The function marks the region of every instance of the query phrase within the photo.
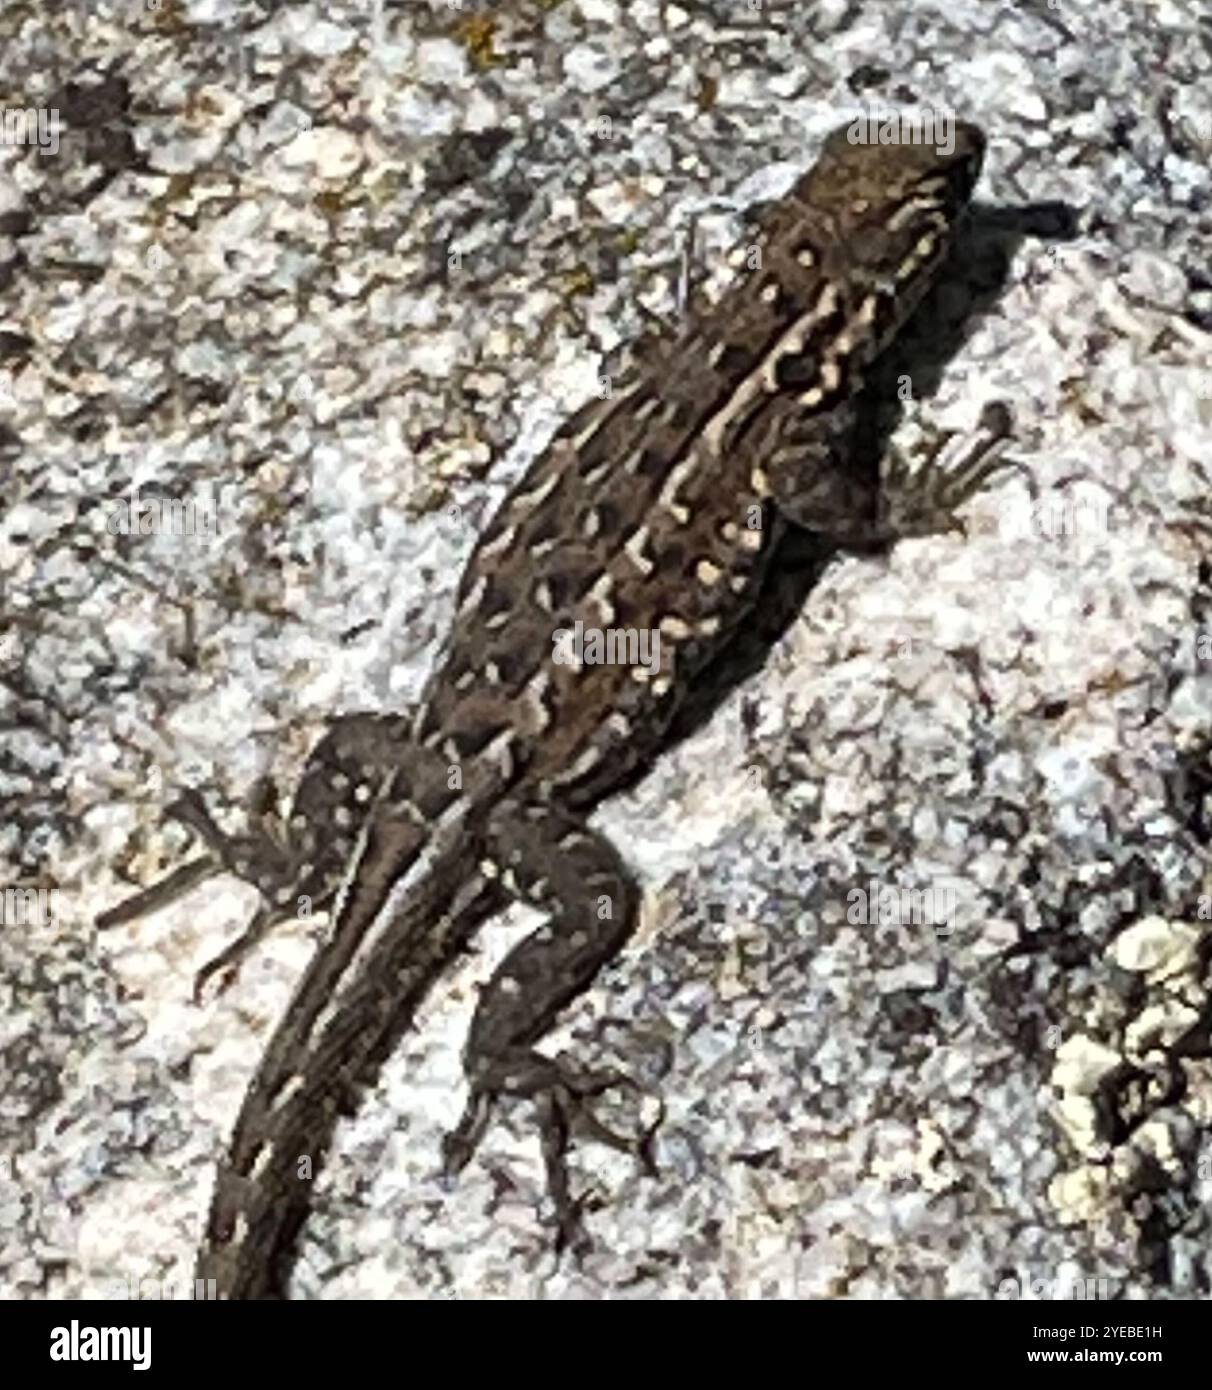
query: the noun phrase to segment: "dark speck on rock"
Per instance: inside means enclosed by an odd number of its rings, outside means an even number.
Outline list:
[[[29,351],[33,344],[33,340],[24,334],[7,331],[2,331],[0,335],[0,361],[5,361],[12,358],[28,356]]]
[[[426,166],[426,185],[435,193],[445,193],[482,176],[490,167],[496,155],[511,139],[509,132],[503,129],[492,129],[473,133],[459,132],[442,141],[434,157]]]

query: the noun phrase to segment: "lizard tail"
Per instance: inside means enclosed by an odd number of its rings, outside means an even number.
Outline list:
[[[383,912],[393,885],[420,852],[419,831],[393,824],[371,833],[376,842],[361,861],[384,869],[356,878],[348,900],[336,911],[332,942],[317,952],[274,1035],[241,1108],[227,1153],[219,1166],[206,1231],[194,1274],[209,1298],[268,1299],[284,1297],[298,1233],[312,1206],[313,1175],[320,1171],[339,1119],[353,1113],[360,1094],[371,1085],[412,1021],[431,984],[463,952],[478,926],[505,905],[504,890],[480,875],[465,849],[453,848],[431,866],[399,912]],[[449,884],[461,885],[451,897]]]

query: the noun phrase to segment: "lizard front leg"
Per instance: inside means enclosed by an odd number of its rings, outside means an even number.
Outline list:
[[[940,440],[924,463],[914,469],[904,455],[891,447],[877,467],[866,472],[855,463],[853,407],[849,405],[822,417],[783,417],[781,436],[769,450],[763,469],[775,506],[792,522],[843,545],[868,545],[962,528],[954,513],[998,471],[1021,466],[998,455],[1012,428],[1008,410],[996,401],[985,408],[976,431],[963,442],[958,458],[945,464],[942,457],[951,440]]]
[[[480,869],[515,897],[548,913],[550,920],[511,951],[483,988],[463,1056],[471,1095],[460,1123],[443,1143],[447,1173],[456,1172],[468,1162],[488,1124],[496,1101],[503,1096],[532,1098],[538,1111],[549,1192],[555,1205],[562,1245],[580,1241],[578,1206],[571,1196],[565,1155],[570,1134],[576,1130],[637,1156],[652,1170],[648,1148],[655,1123],[638,1138],[619,1136],[595,1119],[587,1103],[613,1087],[636,1084],[617,1070],[592,1071],[539,1053],[533,1046],[552,1026],[561,1012],[620,950],[638,922],[639,890],[614,846],[579,819],[546,803],[505,803],[495,813],[483,838],[487,856]]]

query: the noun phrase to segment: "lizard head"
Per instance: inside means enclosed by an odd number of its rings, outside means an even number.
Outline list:
[[[827,139],[818,162],[792,192],[809,239],[809,253],[817,256],[823,275],[837,285],[849,288],[873,319],[872,348],[877,351],[899,327],[925,291],[950,244],[954,228],[967,203],[980,172],[986,142],[978,127],[962,121],[942,122],[933,130],[921,123],[858,121],[835,130]]]

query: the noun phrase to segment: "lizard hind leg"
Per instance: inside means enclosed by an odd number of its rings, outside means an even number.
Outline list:
[[[516,946],[492,975],[480,996],[463,1057],[471,1093],[461,1121],[444,1141],[445,1172],[452,1174],[467,1164],[489,1123],[497,1101],[505,1096],[532,1098],[538,1115],[549,1194],[555,1207],[561,1245],[584,1246],[579,1203],[571,1195],[566,1156],[571,1135],[580,1134],[636,1156],[652,1172],[651,1142],[661,1116],[637,1136],[621,1135],[606,1127],[592,1114],[591,1102],[613,1088],[641,1089],[629,1076],[615,1068],[597,1070],[535,1051],[534,1044],[551,1028],[562,1010],[588,987],[601,968],[618,953],[638,922],[639,891],[612,843],[588,829],[582,821],[548,805],[505,804],[499,808],[484,837],[488,858],[482,869],[516,897],[549,913],[551,920]]]
[[[233,980],[239,964],[272,929],[293,914],[328,909],[339,891],[359,821],[367,814],[376,782],[407,742],[414,715],[407,711],[388,715],[364,713],[337,716],[312,751],[300,777],[287,825],[274,814],[275,796],[268,778],[261,778],[249,809],[249,833],[233,836],[219,827],[198,790],[186,788],[165,810],[165,815],[189,827],[205,846],[205,852],[167,877],[97,917],[97,927],[105,929],[128,922],[173,902],[203,880],[226,870],[256,887],[264,900],[247,929],[195,975],[194,998],[199,999],[205,983],[218,972],[224,975],[223,989]]]
[[[197,793],[186,793],[168,812],[191,826],[227,869],[255,885],[264,900],[248,927],[216,957],[201,968],[195,979],[194,996],[197,1001],[207,980],[221,972],[224,988],[232,981],[241,962],[272,929],[293,915],[329,909],[340,890],[359,822],[369,813],[377,782],[391,761],[388,741],[404,738],[408,716],[356,714],[337,717],[309,755],[293,799],[289,821],[279,836],[270,832],[267,812],[254,816],[254,833],[241,837],[226,836],[214,823]]]

